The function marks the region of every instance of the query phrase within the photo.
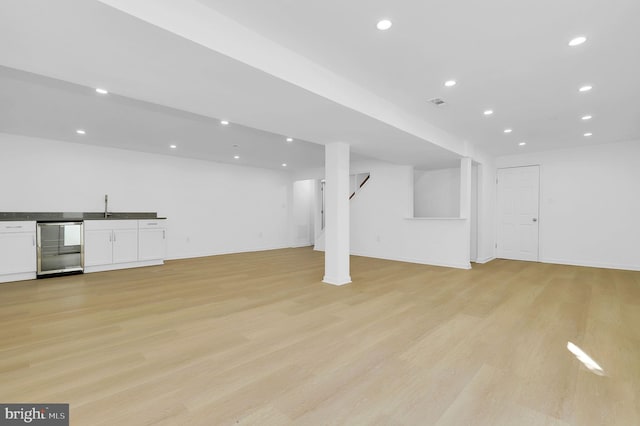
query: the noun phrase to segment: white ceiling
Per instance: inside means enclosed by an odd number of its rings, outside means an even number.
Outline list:
[[[245,164],[276,168],[284,160],[293,168],[315,167],[323,161],[322,148],[302,141],[293,146],[282,142],[285,135],[315,143],[348,141],[354,153],[427,168],[452,166],[463,153],[485,152],[495,155],[544,150],[640,138],[640,81],[639,29],[634,20],[640,13],[640,2],[628,0],[601,1],[583,0],[516,2],[505,0],[428,2],[363,0],[308,2],[289,0],[257,1],[188,0],[147,3],[142,0],[117,1],[47,0],[6,0],[0,3],[0,66],[0,83],[2,88],[0,131],[76,141],[75,127],[88,128],[83,142],[228,162],[233,142],[247,149],[241,156]],[[179,34],[166,23],[183,17],[163,14],[166,7],[196,10],[216,34],[219,48],[212,48],[193,18],[194,35]],[[246,47],[216,16],[220,13],[292,53],[293,60],[278,65],[268,42]],[[321,67],[316,82],[325,82],[324,92],[303,79],[286,78],[287,69],[305,65],[303,59]],[[252,47],[257,63],[234,56],[228,51]],[[148,13],[137,18],[104,3],[122,4]],[[395,23],[387,33],[375,30],[375,22],[385,16]],[[570,38],[584,33],[589,41],[576,49],[566,46]],[[342,90],[348,94],[360,92],[367,101],[358,103],[338,94]],[[448,104],[437,109],[425,100],[441,96]],[[113,94],[107,98],[96,95],[92,87],[107,87]],[[595,88],[584,95],[576,90],[584,83]],[[443,82],[453,77],[459,84],[445,89]],[[281,70],[272,71],[257,65],[260,60]],[[226,129],[217,125],[221,117],[233,123]],[[486,107],[496,111],[490,118],[481,113]],[[193,6],[197,3],[212,12],[211,16]],[[506,126],[515,129],[509,136],[501,132]],[[175,141],[179,148],[169,152],[167,146]],[[586,114],[594,116],[588,123],[579,118]],[[298,74],[309,78],[309,66]],[[586,130],[595,133],[590,139],[582,136]]]
[[[527,151],[536,151],[636,139],[640,139],[640,4],[639,0],[547,0],[525,1],[501,0],[470,1],[462,0],[432,1],[398,0],[326,0],[313,2],[293,0],[198,0],[204,4],[279,43],[306,56],[438,126],[497,155],[523,151],[515,143],[527,140]],[[375,25],[382,17],[393,21],[393,27],[385,32],[376,31]],[[566,43],[578,34],[588,37],[586,44],[573,48]],[[425,101],[438,96],[448,102],[446,107],[436,108]],[[590,93],[579,93],[577,89],[586,83],[595,87]],[[453,78],[459,83],[454,88],[445,88],[442,83]],[[483,111],[489,108],[495,111],[492,117],[484,117]],[[586,114],[594,116],[588,124],[580,119]],[[514,131],[506,137],[502,131],[511,127]],[[595,135],[588,139],[582,135],[588,130]]]
[[[273,169],[283,169],[282,163],[288,164],[286,170],[324,167],[324,150],[321,145],[299,140],[288,143],[286,137],[233,123],[222,125],[219,120],[113,94],[99,95],[91,88],[0,66],[0,131],[12,134],[17,134],[91,145],[99,145],[132,150]],[[86,130],[84,135],[76,134],[77,129]]]

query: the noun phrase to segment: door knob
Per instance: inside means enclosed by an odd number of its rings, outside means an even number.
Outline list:
[[[533,222],[537,222],[537,218],[533,218],[532,220]]]

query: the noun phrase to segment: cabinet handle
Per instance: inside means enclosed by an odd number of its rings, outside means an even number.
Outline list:
[[[36,245],[35,236],[32,236],[32,245],[34,246]]]
[[[112,231],[109,235],[109,242],[112,242],[113,237],[113,233]]]
[[[165,230],[163,230],[163,239],[165,239]]]
[[[10,229],[20,229],[24,227],[22,226],[8,226],[5,228]]]
[[[113,232],[113,242],[117,241],[116,240],[116,234],[114,230]]]
[[[159,223],[153,223],[150,222],[146,224],[150,226],[152,225],[156,225]]]

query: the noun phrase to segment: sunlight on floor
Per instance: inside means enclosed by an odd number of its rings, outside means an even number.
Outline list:
[[[567,342],[567,348],[577,359],[583,363],[585,367],[595,374],[602,376],[606,375],[603,369],[587,354],[580,348],[576,345],[571,342]]]

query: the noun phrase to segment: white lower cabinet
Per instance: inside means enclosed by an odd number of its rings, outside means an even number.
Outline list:
[[[158,260],[166,258],[166,235],[165,220],[161,219],[154,220],[139,220],[138,249],[138,259],[142,261]]]
[[[166,256],[166,228],[164,219],[132,220],[106,219],[108,220],[84,220],[84,272],[94,272],[163,264]],[[14,281],[35,279],[37,272],[36,221],[0,221],[0,283]]]
[[[0,222],[0,282],[4,282],[33,279],[36,278],[37,263],[36,260],[36,221],[10,221],[8,222]]]
[[[106,230],[91,230],[89,231],[87,226],[89,222],[85,220],[85,230],[84,234],[85,242],[85,267],[90,266],[112,264],[113,262],[113,247],[112,238],[113,230],[110,229]]]
[[[125,220],[110,219],[106,220],[84,220],[85,248],[85,272],[93,272],[163,264],[166,253],[166,239],[165,220],[161,219],[145,220]]]
[[[84,222],[85,246],[85,272],[92,272],[100,270],[118,269],[120,265],[130,263],[137,262],[138,258],[138,220],[88,220]]]
[[[113,249],[113,263],[119,263],[134,262],[138,260],[138,230],[137,229],[132,229],[114,230]]]

